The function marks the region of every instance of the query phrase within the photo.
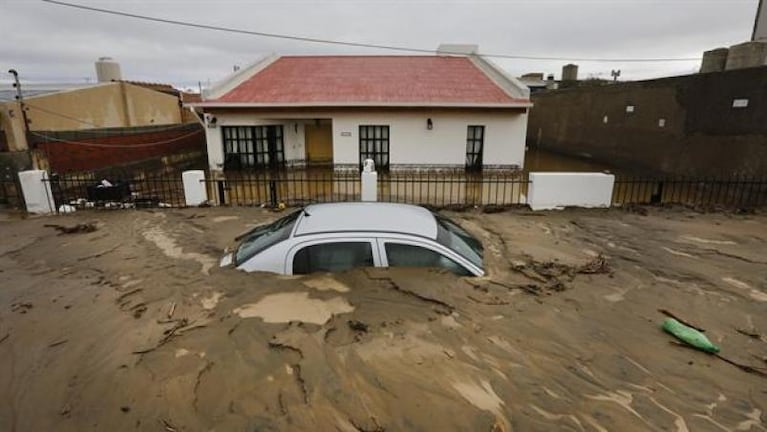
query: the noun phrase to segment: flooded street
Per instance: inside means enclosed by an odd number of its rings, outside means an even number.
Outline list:
[[[617,173],[626,171],[613,166],[595,161],[585,157],[580,158],[561,154],[541,149],[531,147],[526,150],[525,157],[525,170],[531,172],[553,172],[557,171],[572,172],[602,172],[607,171]]]
[[[463,278],[429,269],[362,269],[331,275],[286,276],[244,273],[215,266],[224,248],[242,231],[285,214],[250,208],[209,208],[180,210],[79,212],[69,216],[1,220],[0,288],[0,430],[116,430],[275,430],[638,431],[757,431],[766,428],[767,379],[712,356],[671,344],[672,338],[661,331],[662,308],[702,327],[728,360],[762,369],[767,366],[767,278],[765,215],[702,214],[680,209],[647,209],[647,215],[614,210],[572,210],[538,213],[523,211],[446,213],[484,242],[487,278]],[[63,235],[45,224],[70,225],[95,222],[96,231]]]

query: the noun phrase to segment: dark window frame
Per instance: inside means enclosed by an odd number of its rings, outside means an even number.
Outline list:
[[[291,270],[292,274],[309,274],[317,272],[325,272],[344,271],[361,267],[375,267],[374,243],[368,240],[359,240],[343,240],[322,242],[306,245],[298,249],[293,255],[291,261]],[[355,256],[355,262],[351,265],[338,270],[323,268],[312,268],[312,254],[317,248],[328,247],[333,247],[350,248],[350,244],[357,246],[362,246],[366,249],[363,256]],[[328,255],[325,251],[323,255]],[[319,263],[314,263],[315,267]]]
[[[388,267],[403,267],[418,268],[422,265],[415,265],[411,263],[392,263],[392,255],[396,255],[403,252],[406,254],[416,251],[429,254],[435,258],[435,262],[425,266],[427,268],[438,268],[450,271],[459,276],[471,276],[472,274],[466,267],[455,260],[439,252],[423,246],[407,243],[388,240],[384,242],[384,251],[386,255],[386,260]],[[409,249],[411,252],[404,252]]]
[[[277,169],[285,166],[284,136],[283,125],[260,125],[256,126],[221,126],[224,155],[224,170],[253,169]]]
[[[361,171],[365,159],[374,159],[376,171],[388,171],[390,163],[390,125],[359,125],[359,165]]]
[[[481,171],[483,166],[483,152],[484,148],[485,126],[483,125],[467,125],[466,152],[466,170],[471,171]]]

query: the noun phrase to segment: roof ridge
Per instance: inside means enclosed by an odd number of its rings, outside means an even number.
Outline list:
[[[434,53],[436,54],[405,54],[401,55],[393,54],[347,54],[349,55],[341,54],[332,54],[326,55],[322,54],[312,55],[279,55],[279,58],[353,58],[357,57],[362,58],[434,58],[467,58],[467,55],[445,55]]]

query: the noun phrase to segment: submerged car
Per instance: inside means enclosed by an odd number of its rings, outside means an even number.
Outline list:
[[[233,266],[248,272],[265,271],[283,274],[306,274],[316,272],[336,272],[359,267],[440,267],[462,276],[484,276],[482,243],[453,221],[419,206],[391,203],[353,202],[309,205],[270,224],[260,226],[238,237],[239,245],[221,259],[221,266]]]

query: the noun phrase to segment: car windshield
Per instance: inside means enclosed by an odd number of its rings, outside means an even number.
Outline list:
[[[297,211],[270,224],[258,227],[246,235],[238,247],[235,254],[235,264],[238,265],[249,259],[258,253],[280,242],[289,238],[296,221],[302,211]]]
[[[481,269],[482,265],[483,248],[481,242],[475,238],[457,224],[444,216],[434,214],[438,225],[437,242],[454,251],[468,260]]]

